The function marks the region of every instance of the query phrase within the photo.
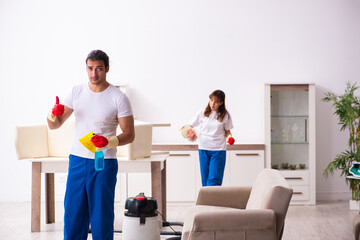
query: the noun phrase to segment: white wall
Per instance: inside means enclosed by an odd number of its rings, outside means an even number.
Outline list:
[[[0,201],[22,201],[30,199],[30,163],[17,161],[13,141],[14,125],[45,123],[46,114],[54,103],[56,94],[62,99],[74,84],[87,81],[84,61],[87,53],[94,49],[102,49],[110,55],[111,65],[108,80],[114,84],[129,84],[133,109],[138,119],[153,122],[168,122],[172,124],[172,128],[155,130],[154,142],[185,143],[178,131],[179,127],[192,118],[199,109],[205,107],[210,91],[217,89],[223,89],[227,95],[227,106],[233,116],[235,127],[233,133],[238,143],[264,143],[264,83],[315,83],[317,87],[317,192],[320,199],[336,199],[349,197],[349,191],[342,178],[335,176],[325,181],[322,176],[322,171],[333,158],[346,147],[347,137],[345,133],[340,133],[336,118],[332,116],[331,106],[320,101],[326,91],[342,93],[346,82],[360,80],[360,2],[353,0],[306,0],[300,1],[278,0],[258,0],[252,1],[236,0],[191,0],[175,1],[161,0],[117,1],[113,0],[101,1],[52,1],[0,0],[0,130],[1,136]]]

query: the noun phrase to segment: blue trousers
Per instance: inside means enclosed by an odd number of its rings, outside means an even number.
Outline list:
[[[200,167],[202,183],[202,186],[221,186],[223,178],[225,166],[226,158],[226,151],[215,151],[203,150],[199,149],[198,151],[199,153]]]
[[[118,163],[116,159],[105,159],[105,169],[101,171],[96,171],[94,167],[94,159],[89,159],[71,155],[69,157],[69,166],[64,204],[65,211],[64,216],[64,240],[83,240],[87,239],[89,228],[89,224],[91,224],[92,238],[95,240],[113,240],[114,230],[114,205],[116,178],[118,170]]]

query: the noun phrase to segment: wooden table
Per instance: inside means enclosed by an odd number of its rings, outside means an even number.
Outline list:
[[[55,208],[54,173],[68,173],[68,158],[40,158],[38,159],[31,159],[32,165],[32,186],[31,209],[31,232],[40,232],[41,220],[41,173],[45,173],[45,211],[46,223],[55,223]],[[158,209],[166,220],[166,156],[152,156],[152,157],[134,160],[127,160],[127,158],[118,158],[119,168],[119,172],[128,173],[151,172],[151,179],[152,197],[156,198],[158,205]]]

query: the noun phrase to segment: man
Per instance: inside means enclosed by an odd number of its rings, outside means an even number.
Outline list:
[[[65,211],[64,218],[64,240],[81,239],[87,239],[90,223],[93,240],[113,239],[114,225],[114,205],[116,178],[118,170],[118,163],[116,159],[116,147],[132,142],[135,136],[133,115],[130,103],[126,95],[107,81],[106,76],[109,70],[109,57],[102,50],[94,50],[86,57],[86,64],[89,81],[85,84],[75,86],[65,100],[64,105],[60,104],[58,97],[54,107],[48,117],[48,125],[50,129],[58,129],[74,112],[76,121],[74,138],[71,147],[69,159],[69,167],[64,204]],[[95,170],[94,163],[94,154],[81,144],[79,139],[92,132],[96,135],[91,139],[96,147],[102,147],[105,160],[105,168],[100,171]],[[119,124],[123,133],[116,136],[116,129]]]

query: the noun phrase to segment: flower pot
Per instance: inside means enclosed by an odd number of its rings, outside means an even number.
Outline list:
[[[359,211],[360,209],[360,201],[354,200],[349,200],[349,210]]]

